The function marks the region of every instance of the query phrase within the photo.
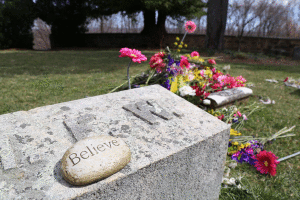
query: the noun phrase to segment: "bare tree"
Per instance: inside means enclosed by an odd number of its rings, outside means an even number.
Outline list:
[[[259,16],[256,14],[262,12],[264,8],[263,7],[259,7],[255,8],[255,0],[243,0],[242,2],[239,0],[235,0],[232,5],[230,11],[230,16],[233,17],[234,15],[233,24],[237,29],[238,47],[238,51],[240,51],[241,45],[241,41],[247,27],[251,25],[254,26],[253,22]],[[248,29],[248,33],[252,30],[254,29]]]

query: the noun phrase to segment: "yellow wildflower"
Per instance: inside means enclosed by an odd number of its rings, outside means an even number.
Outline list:
[[[185,82],[189,82],[190,80],[189,81],[189,76],[187,74],[185,77],[184,75],[183,81]]]
[[[179,41],[181,39],[178,37],[176,37],[176,40]]]
[[[180,52],[180,49],[177,49],[177,52]]]
[[[171,84],[170,91],[174,93],[178,90],[178,77],[173,78],[173,80],[175,81],[169,80],[172,81]]]
[[[244,148],[246,147],[242,144],[238,146],[238,151],[239,151]]]
[[[185,43],[182,42],[179,44],[183,45]]]
[[[239,136],[242,134],[240,132],[239,134],[236,130],[232,129],[230,131],[230,135]]]
[[[182,48],[183,46],[182,45],[178,45],[178,48]]]
[[[245,146],[246,147],[251,146],[251,144],[250,143],[246,143]]]
[[[236,146],[240,143],[237,142],[233,142],[232,145],[236,145]]]
[[[176,42],[173,44],[176,46],[179,44]]]
[[[186,49],[188,45],[186,44],[184,44],[184,46]]]

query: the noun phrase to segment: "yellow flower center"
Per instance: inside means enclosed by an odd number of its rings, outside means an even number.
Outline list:
[[[267,168],[268,166],[268,162],[266,161],[265,160],[264,164]]]
[[[131,54],[131,56],[136,57],[138,57],[134,54]]]

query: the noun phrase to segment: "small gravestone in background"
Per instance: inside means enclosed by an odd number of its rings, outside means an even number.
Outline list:
[[[298,47],[294,47],[293,54],[293,60],[300,60],[300,46]]]
[[[0,177],[1,199],[41,199],[45,200],[88,199],[112,199],[116,200],[139,199],[218,199],[223,175],[230,132],[230,126],[185,100],[162,87],[156,85],[76,100],[37,108],[27,111],[21,111],[0,115],[0,156],[1,160]],[[84,170],[83,183],[89,185],[75,186],[64,180],[64,166],[67,157],[71,165],[79,166],[77,170]],[[104,168],[100,167],[101,158],[92,161],[97,165],[94,169],[89,166],[85,169],[81,166],[97,155],[96,151],[107,153],[102,164],[109,167],[113,166],[113,162],[123,163],[107,174]],[[99,178],[88,177],[95,174]],[[118,149],[121,144],[125,148]],[[113,152],[119,150],[124,152]],[[129,157],[129,148],[131,153]]]
[[[214,109],[216,109],[230,105],[234,104],[237,101],[243,101],[248,99],[253,93],[252,89],[244,87],[239,87],[237,88],[227,89],[225,90],[213,93],[208,96],[207,99],[210,100],[210,104],[209,106]]]

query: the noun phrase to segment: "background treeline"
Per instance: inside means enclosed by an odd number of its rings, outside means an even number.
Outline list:
[[[198,25],[195,34],[206,34],[207,20],[207,4],[208,0],[190,0],[186,1],[176,0],[146,0],[130,0],[126,1],[114,0],[106,1],[92,0],[3,0],[0,3],[0,48],[31,48],[34,35],[34,48],[50,49],[49,34],[60,35],[70,35],[88,33],[139,33],[153,36],[153,40],[159,42],[163,35],[169,33],[184,33],[184,24],[186,20],[192,20]],[[251,0],[233,0],[229,2],[226,24],[225,35],[232,35],[237,36],[240,40],[244,36],[271,37],[290,38],[300,38],[300,30],[299,17],[294,12],[300,8],[299,0],[289,0],[286,4],[280,3],[276,0],[265,1]],[[213,2],[217,0],[209,0]]]

